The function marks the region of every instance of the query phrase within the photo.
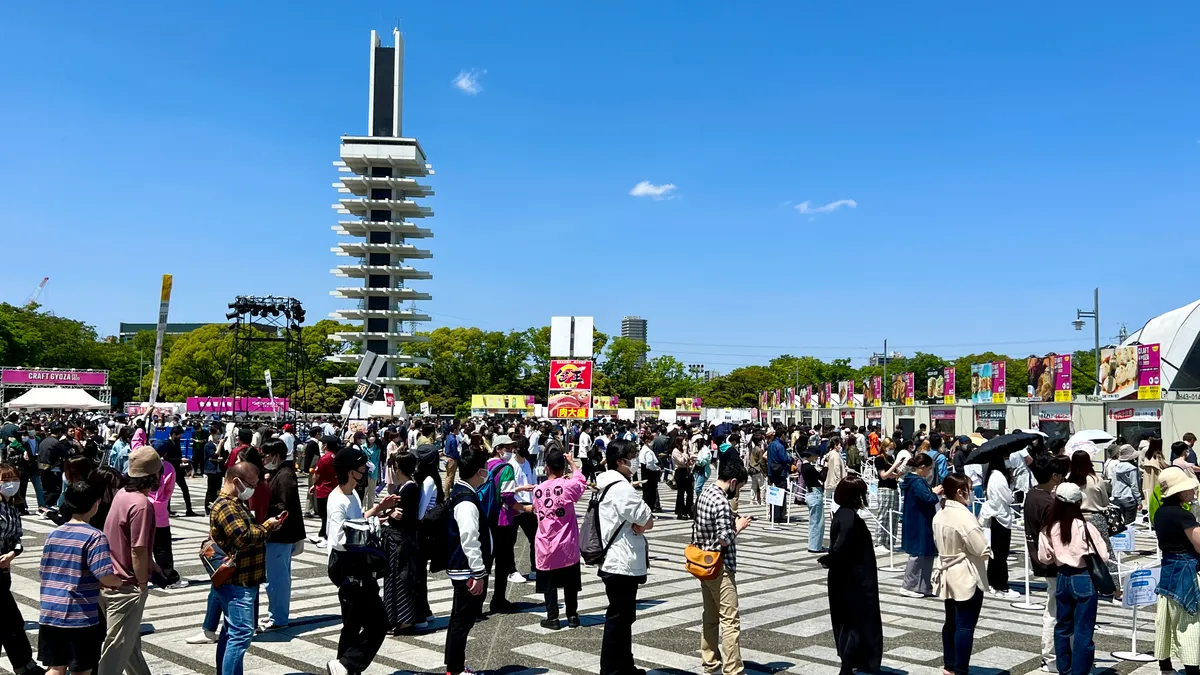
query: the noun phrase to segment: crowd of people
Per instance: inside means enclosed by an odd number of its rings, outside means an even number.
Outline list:
[[[607,601],[600,654],[602,675],[638,674],[631,648],[638,594],[648,577],[648,534],[661,517],[660,482],[676,494],[673,518],[691,522],[691,543],[705,561],[688,561],[703,599],[700,652],[705,672],[742,673],[736,540],[752,523],[742,503],[766,504],[768,487],[783,488],[789,502],[767,510],[770,521],[789,522],[794,505],[808,525],[807,549],[827,568],[830,618],[843,673],[879,671],[884,649],[876,557],[898,548],[908,556],[900,593],[944,602],[943,663],[945,673],[966,674],[984,596],[1013,600],[1008,567],[1014,529],[1024,529],[1031,571],[1049,588],[1041,641],[1043,671],[1079,675],[1091,671],[1097,603],[1121,590],[1109,536],[1140,520],[1152,525],[1163,554],[1155,649],[1165,672],[1179,659],[1190,675],[1200,675],[1200,533],[1190,507],[1197,490],[1194,436],[1187,434],[1164,456],[1161,438],[1147,437],[1136,448],[1119,439],[1104,451],[1090,442],[1070,448],[1040,436],[977,461],[970,459],[985,439],[917,430],[909,437],[872,428],[746,423],[680,425],[651,420],[562,423],[529,419],[417,420],[345,425],[333,418],[312,423],[201,419],[141,420],[11,415],[0,428],[4,451],[0,472],[0,640],[17,675],[58,672],[149,675],[139,636],[150,585],[173,590],[188,585],[173,565],[171,519],[208,516],[210,537],[201,554],[212,579],[204,620],[190,643],[215,643],[218,675],[238,675],[255,634],[289,626],[293,558],[311,544],[324,553],[343,616],[336,657],[325,666],[330,675],[359,674],[371,664],[387,636],[424,632],[433,618],[428,599],[429,574],[445,574],[454,590],[445,639],[446,673],[467,673],[468,636],[480,615],[518,612],[509,586],[533,582],[544,601],[546,630],[578,629],[583,567],[592,566],[604,585]],[[43,546],[37,662],[10,591],[10,567],[23,550],[21,516],[34,514],[26,492],[31,483],[37,511],[57,525]],[[204,497],[193,504],[186,478],[190,472],[205,478]],[[516,556],[522,536],[527,541],[529,574],[522,574]],[[170,511],[177,488],[185,513]],[[587,499],[582,525],[575,505]]]

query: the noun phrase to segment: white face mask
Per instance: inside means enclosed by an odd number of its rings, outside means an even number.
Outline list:
[[[239,500],[244,501],[248,501],[253,495],[255,490],[255,486],[248,486],[239,490],[238,495]]]
[[[273,462],[265,463],[264,466],[268,471],[274,471],[280,466],[280,462]]]
[[[7,481],[0,485],[0,495],[7,497],[12,497],[17,494],[20,486],[20,481]]]
[[[502,454],[502,458],[506,461],[512,460],[511,459],[514,453],[510,452],[503,452]]]

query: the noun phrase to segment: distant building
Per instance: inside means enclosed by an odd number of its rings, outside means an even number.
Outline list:
[[[721,372],[716,370],[705,370],[703,374],[704,380],[707,382],[721,377]]]
[[[157,323],[131,323],[121,322],[119,325],[118,342],[123,343],[131,342],[139,332],[148,331],[153,332],[157,330]],[[207,323],[166,323],[165,335],[174,335],[188,333],[207,325]]]
[[[622,318],[621,331],[621,337],[638,341],[644,344],[647,342],[647,320],[636,316],[626,316]],[[641,366],[645,364],[645,357],[643,354],[638,360],[638,365]]]
[[[878,353],[873,353],[869,359],[869,366],[880,366],[891,363],[893,361],[903,358],[902,353],[894,351],[889,355]]]

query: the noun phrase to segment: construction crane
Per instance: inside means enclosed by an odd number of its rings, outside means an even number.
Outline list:
[[[37,306],[37,302],[49,279],[49,277],[44,277],[34,291],[25,301],[24,306],[27,309],[32,309]]]

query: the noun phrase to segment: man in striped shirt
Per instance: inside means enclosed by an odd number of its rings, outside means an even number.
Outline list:
[[[98,665],[104,636],[99,604],[100,585],[114,586],[119,584],[109,553],[107,539],[103,533],[87,523],[96,513],[101,495],[100,491],[86,482],[81,481],[68,486],[61,512],[70,515],[70,520],[54,530],[44,542],[40,566],[39,659],[46,665],[51,675],[64,675],[68,668],[73,674],[86,675]]]

